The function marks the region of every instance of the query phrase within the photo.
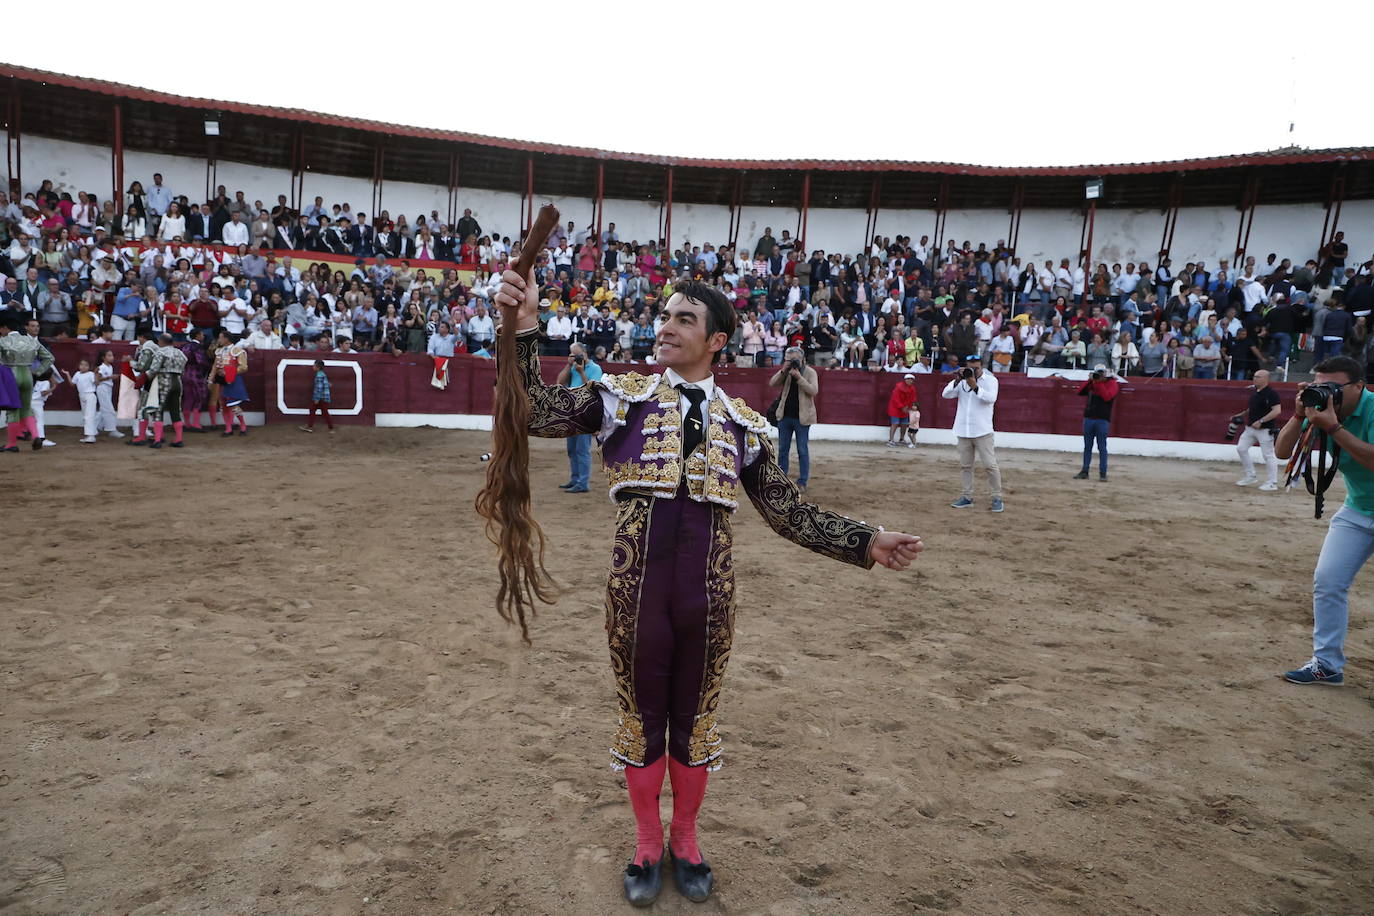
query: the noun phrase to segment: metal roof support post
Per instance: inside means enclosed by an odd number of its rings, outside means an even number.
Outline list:
[[[727,234],[729,245],[732,250],[737,247],[738,234],[742,220],[742,199],[744,171],[736,171],[731,201],[730,218]]]
[[[293,136],[292,149],[292,166],[290,202],[289,204],[292,209],[298,211],[303,208],[303,162],[304,138],[302,133],[298,130]]]
[[[16,80],[11,78],[9,86],[6,126],[7,130],[7,162],[11,196],[17,198],[22,196],[22,106]]]
[[[1237,266],[1242,265],[1247,249],[1258,195],[1259,183],[1258,170],[1252,170],[1248,178],[1247,185],[1240,207],[1240,216],[1238,224],[1237,242],[1232,263]]]
[[[113,143],[112,168],[114,188],[114,201],[116,213],[123,215],[123,194],[122,190],[124,173],[122,107],[119,102],[114,102],[113,107]]]
[[[1329,242],[1334,239],[1345,194],[1344,163],[1334,168],[1330,189],[1328,193],[1322,234],[1318,248],[1318,260]]]
[[[533,223],[534,172],[533,155],[528,155],[527,159],[526,182],[526,193],[522,211],[524,222],[524,232],[527,236],[532,227]],[[545,240],[541,239],[534,242],[541,246]]]
[[[604,211],[604,161],[598,161],[596,192],[594,210],[594,244],[600,244]]]
[[[1024,181],[1018,180],[1014,188],[1010,216],[1009,228],[1007,240],[1011,253],[1015,257],[1019,239],[1019,230],[1024,202]]]
[[[671,233],[672,219],[673,192],[674,170],[673,166],[668,166],[667,171],[666,181],[664,233],[664,254],[665,258],[671,258],[672,248],[672,237]]]
[[[1083,252],[1083,260],[1085,276],[1085,291],[1092,275],[1092,258],[1093,238],[1095,223],[1096,199],[1090,201],[1086,217],[1086,228],[1087,234],[1086,245]]]
[[[1158,260],[1162,260],[1169,255],[1176,225],[1182,196],[1182,185],[1179,177],[1175,175],[1170,184],[1166,205],[1164,223],[1161,237],[1160,252]]]
[[[881,174],[875,174],[872,184],[865,230],[865,236],[860,250],[866,254],[869,249],[869,245],[876,233],[881,194]]]
[[[934,254],[931,261],[936,262],[942,256],[943,246],[943,237],[947,213],[947,203],[949,196],[949,176],[943,176],[937,193],[936,206],[936,218],[933,241],[933,248]]]
[[[371,214],[374,220],[374,225],[382,209],[385,157],[385,149],[380,138],[376,143],[374,161],[373,190],[373,198],[371,210]]]
[[[459,176],[459,159],[457,150],[450,151],[449,164],[447,218],[447,225],[452,226],[456,225],[457,195]]]
[[[801,250],[805,248],[804,240],[806,236],[811,185],[811,172],[807,171],[804,175],[802,190],[801,206],[799,212],[798,225],[795,244],[797,249]]]

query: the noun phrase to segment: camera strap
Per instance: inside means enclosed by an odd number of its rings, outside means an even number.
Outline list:
[[[1306,447],[1301,460],[1301,471],[1307,491],[1315,497],[1315,509],[1314,518],[1320,519],[1323,514],[1325,493],[1333,481],[1339,467],[1340,447],[1331,441],[1324,431],[1309,426],[1310,437],[1306,437]],[[1312,453],[1315,449],[1317,453],[1317,469],[1314,477],[1312,465]],[[1329,468],[1327,464],[1328,456],[1331,462]]]

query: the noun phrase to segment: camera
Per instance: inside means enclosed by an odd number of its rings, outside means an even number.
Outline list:
[[[1336,410],[1341,406],[1343,386],[1330,382],[1311,385],[1301,391],[1299,398],[1300,403],[1305,407],[1317,410],[1325,410],[1329,404]]]
[[[964,380],[969,380],[973,379],[975,374],[973,369],[969,367],[964,367],[959,370],[959,377]]]
[[[793,359],[788,361],[789,368],[800,373],[804,370],[800,360]]]
[[[1091,377],[1093,381],[1103,381],[1106,377],[1105,373],[1098,371],[1092,371]]]
[[[584,356],[579,355],[579,356],[574,357],[575,364],[579,366],[584,365],[586,360]]]
[[[1246,414],[1237,414],[1232,416],[1229,420],[1225,436],[1225,441],[1234,441],[1240,429],[1245,424]]]

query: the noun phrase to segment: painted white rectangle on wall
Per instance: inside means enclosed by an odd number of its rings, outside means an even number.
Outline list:
[[[282,415],[309,415],[309,409],[288,407],[284,398],[284,379],[285,369],[289,366],[304,366],[313,367],[317,360],[307,359],[286,358],[277,362],[277,408]],[[353,416],[361,414],[363,409],[363,396],[362,369],[359,363],[352,361],[326,359],[322,360],[324,366],[349,367],[353,371],[355,388],[355,401],[351,408],[343,410],[331,410],[331,414],[337,416]]]

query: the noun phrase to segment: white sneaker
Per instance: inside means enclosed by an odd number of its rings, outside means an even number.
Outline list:
[[[108,437],[116,439],[123,438],[125,437],[125,434],[117,430],[108,432]]]
[[[85,444],[94,444],[97,440],[93,437],[88,436],[80,439],[79,442]]]
[[[42,447],[47,448],[56,447],[57,443],[45,438],[42,442]]]
[[[1258,488],[1261,491],[1270,492],[1279,490],[1277,484],[1273,482],[1266,482]]]
[[[1236,485],[1242,487],[1251,485],[1257,482],[1258,478],[1255,476],[1246,476],[1236,482]]]
[[[916,444],[913,442],[908,442],[906,446],[910,449],[912,449],[916,448]]]

